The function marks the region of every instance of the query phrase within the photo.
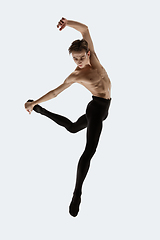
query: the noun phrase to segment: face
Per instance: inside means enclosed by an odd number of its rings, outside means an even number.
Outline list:
[[[85,50],[83,50],[78,52],[77,51],[73,51],[72,54],[73,59],[75,63],[76,63],[79,68],[83,68],[90,63],[89,57],[90,55],[90,50],[87,54]]]

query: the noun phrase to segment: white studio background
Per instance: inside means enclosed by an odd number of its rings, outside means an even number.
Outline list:
[[[34,0],[12,1],[2,0],[0,4],[0,85],[1,119],[0,192],[0,239],[4,240],[67,239],[85,240],[92,239],[125,240],[160,239],[159,227],[160,223],[160,196],[159,192],[160,178],[160,156],[158,148],[159,138],[159,105],[160,101],[159,92],[159,84],[160,78],[159,69],[160,43],[159,28],[159,8],[158,1],[149,1],[139,0],[129,1],[125,0],[93,1],[68,1]],[[71,57],[68,53],[68,48],[73,40],[82,38],[80,33],[73,29],[65,28],[61,33],[56,27],[57,23],[62,17],[81,22],[89,26],[96,52],[102,64],[106,69],[112,82],[112,100],[108,118],[104,123],[102,133],[97,151],[91,162],[91,167],[84,183],[82,201],[79,214],[75,219],[69,215],[68,210],[74,188],[77,164],[85,145],[86,130],[73,135],[50,120],[33,112],[30,116],[23,106],[28,99],[37,99],[62,83],[65,79],[76,67]],[[85,112],[86,107],[92,96],[89,91],[76,83],[63,92],[56,98],[40,104],[49,110],[63,115],[74,121]]]

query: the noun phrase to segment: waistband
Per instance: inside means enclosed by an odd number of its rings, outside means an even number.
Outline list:
[[[108,99],[103,98],[95,96],[92,95],[93,100],[97,101],[98,102],[105,103],[110,102],[112,98]]]

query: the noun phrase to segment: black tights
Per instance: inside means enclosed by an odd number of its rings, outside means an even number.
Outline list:
[[[35,105],[33,109],[34,110],[39,113],[51,119],[58,124],[66,128],[69,132],[74,133],[75,133],[87,127],[87,139],[85,149],[78,163],[77,172],[76,183],[75,187],[72,201],[70,205],[70,213],[72,216],[76,216],[78,214],[80,201],[81,201],[82,187],[83,182],[86,176],[90,166],[90,163],[91,159],[96,151],[96,150],[101,132],[102,128],[102,123],[107,117],[111,99],[106,99],[94,96],[92,96],[93,100],[88,103],[86,110],[86,114],[82,115],[77,121],[73,123],[70,120],[63,116],[50,112],[47,110],[38,105]]]

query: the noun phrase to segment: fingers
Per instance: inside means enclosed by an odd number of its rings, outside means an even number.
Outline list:
[[[60,30],[64,29],[65,25],[66,25],[65,21],[66,19],[62,17],[62,18],[58,23],[57,28],[61,27],[60,28],[59,30],[62,31]]]
[[[61,25],[61,28],[64,23],[61,19],[58,23],[57,27],[58,29]]]
[[[64,29],[65,26],[62,26],[59,30],[62,31],[60,30]]]
[[[29,112],[30,115],[32,111],[28,110],[26,110]]]
[[[24,105],[27,112],[29,112],[30,115],[33,109],[29,106],[30,104],[29,105],[27,101]]]

